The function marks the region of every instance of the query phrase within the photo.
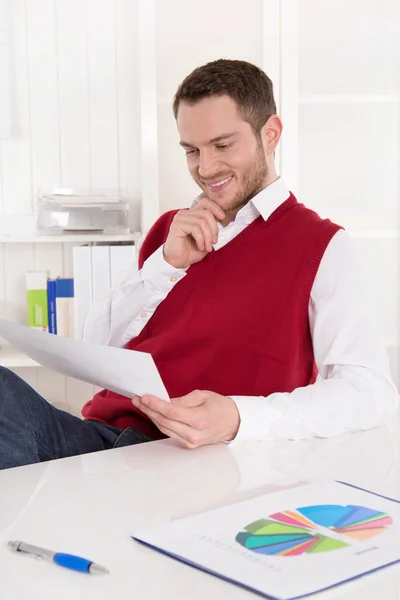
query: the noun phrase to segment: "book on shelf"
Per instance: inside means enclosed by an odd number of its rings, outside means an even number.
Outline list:
[[[75,313],[76,335],[77,339],[82,338],[83,326],[86,315],[91,305],[105,297],[109,292],[137,269],[136,247],[132,244],[118,244],[116,245],[78,246],[73,248],[73,264],[75,291]]]
[[[55,281],[55,298],[56,320],[56,327],[57,335],[65,337],[75,338],[75,332],[74,301],[74,280],[71,278],[57,278]]]
[[[57,334],[56,311],[56,279],[49,279],[47,282],[47,290],[48,312],[48,329],[49,333],[53,334]]]
[[[75,332],[74,297],[74,280],[71,278],[59,278],[53,279],[48,279],[47,284],[48,313],[49,333],[56,334],[61,336],[75,338]]]
[[[110,289],[111,274],[110,273],[110,247],[100,245],[89,247],[90,253],[89,261],[91,262],[91,278],[92,280],[91,285],[92,295],[91,302],[96,302],[106,295]]]
[[[48,273],[45,271],[28,271],[26,274],[26,288],[27,316],[28,326],[37,329],[44,331],[48,331],[48,308],[47,285]]]
[[[130,276],[137,268],[137,257],[136,246],[128,244],[109,245],[110,259],[110,289],[112,289]]]
[[[81,339],[84,320],[91,305],[105,297],[115,287],[137,270],[137,259],[136,248],[134,244],[101,245],[92,246],[77,246],[73,248],[73,264],[74,278],[65,278],[61,277],[49,278],[47,271],[30,271],[26,273],[28,325],[35,328],[60,336]]]

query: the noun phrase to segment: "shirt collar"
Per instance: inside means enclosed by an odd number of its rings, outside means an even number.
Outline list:
[[[253,220],[255,216],[261,215],[265,221],[269,218],[272,213],[284,202],[289,198],[290,192],[286,184],[282,178],[278,177],[279,178],[262,190],[245,205],[237,214],[235,220],[245,221],[248,219]],[[200,200],[201,196],[200,194],[193,202],[192,207]]]
[[[256,208],[258,212],[263,218],[266,221],[279,206],[289,198],[290,192],[286,184],[280,176],[278,179],[259,192],[250,202]]]

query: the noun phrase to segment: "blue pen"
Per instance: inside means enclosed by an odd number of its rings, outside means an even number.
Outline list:
[[[26,555],[31,556],[40,560],[45,560],[66,568],[81,572],[93,574],[107,574],[110,572],[105,568],[87,559],[69,554],[55,552],[19,541],[9,541],[8,545],[11,550],[22,553]]]

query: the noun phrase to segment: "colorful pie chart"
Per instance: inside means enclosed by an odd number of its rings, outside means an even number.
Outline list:
[[[388,514],[360,506],[352,505],[343,506],[339,505],[314,505],[276,513],[247,525],[236,537],[236,541],[245,548],[259,554],[279,556],[298,556],[304,554],[316,554],[348,547],[356,541],[363,541],[368,540],[382,533],[392,525],[392,519]]]

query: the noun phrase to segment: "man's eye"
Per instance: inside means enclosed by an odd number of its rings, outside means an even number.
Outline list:
[[[224,150],[229,148],[233,146],[233,143],[228,143],[230,144],[221,144],[216,146],[216,148],[220,150]]]
[[[187,150],[186,152],[186,156],[195,154],[198,151],[195,149],[190,149],[192,150]]]

